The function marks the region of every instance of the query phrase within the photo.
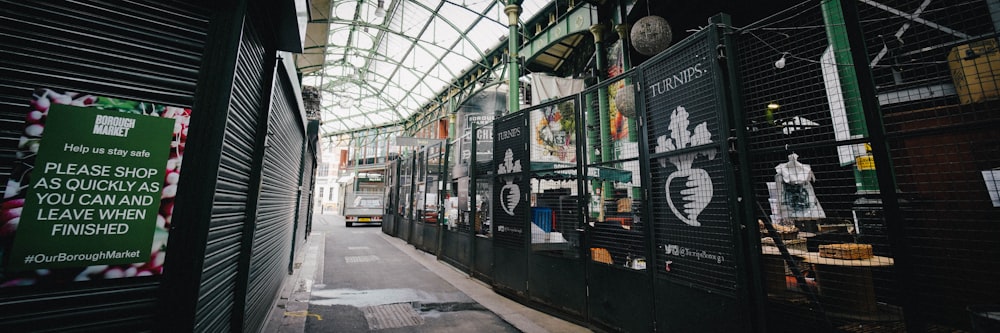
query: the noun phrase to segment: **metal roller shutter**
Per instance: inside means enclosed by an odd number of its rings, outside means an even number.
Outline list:
[[[7,183],[32,92],[38,88],[52,88],[185,107],[192,106],[208,25],[205,11],[186,4],[150,2],[61,1],[55,2],[27,1],[0,1],[0,189]],[[15,288],[0,289],[0,331],[60,331],[89,330],[134,331],[150,330],[149,324],[156,313],[155,306],[159,278],[128,279],[72,284],[55,288],[32,288],[31,292]]]
[[[307,222],[310,216],[312,197],[312,187],[314,168],[314,156],[307,152],[303,158],[303,165],[301,175],[302,191],[300,195],[298,220],[296,221],[294,248],[297,250],[306,238],[307,230]]]
[[[288,85],[282,84],[283,80],[276,80],[268,123],[268,136],[264,159],[260,199],[258,203],[258,218],[254,234],[249,274],[245,331],[255,331],[261,327],[270,307],[272,301],[279,291],[289,263],[292,235],[298,203],[302,150],[305,134]]]
[[[243,226],[246,218],[246,210],[251,177],[257,125],[261,108],[261,93],[264,82],[264,48],[260,38],[250,25],[244,25],[232,95],[228,122],[226,127],[214,204],[207,240],[201,286],[196,313],[196,326],[199,331],[218,332],[229,330],[231,313],[241,309],[233,309],[234,288],[236,284]]]

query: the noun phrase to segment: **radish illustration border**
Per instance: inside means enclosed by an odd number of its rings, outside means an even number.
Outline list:
[[[17,272],[9,272],[0,265],[0,288],[7,287],[68,283],[82,281],[162,275],[175,199],[192,109],[115,98],[48,88],[38,88],[33,93],[13,165],[13,169],[0,203],[0,251],[8,252],[13,243],[28,187],[24,182],[28,179],[44,133],[45,121],[50,105],[61,104],[139,114],[175,120],[169,156],[164,167],[164,182],[154,235],[151,240],[151,255],[143,261],[127,265],[96,265],[73,268],[45,269]]]

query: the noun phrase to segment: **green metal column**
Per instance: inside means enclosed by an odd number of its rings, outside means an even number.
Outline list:
[[[831,47],[835,60],[844,101],[850,135],[855,136],[870,137],[867,129],[855,65],[853,61],[847,31],[845,27],[844,15],[841,5],[841,0],[823,0],[822,9],[828,42]],[[856,152],[854,172],[858,194],[878,193],[879,189],[876,173],[870,155],[865,152]]]
[[[600,122],[601,162],[611,161],[613,159],[611,142],[609,104],[607,86],[598,89],[598,110]],[[590,27],[590,30],[594,36],[596,60],[596,70],[598,74],[598,80],[603,82],[606,77],[607,59],[603,43],[603,34],[606,28],[603,24],[596,24]],[[602,204],[604,199],[609,197],[612,190],[612,186],[611,182],[602,182]]]
[[[518,29],[518,20],[521,9],[520,5],[524,0],[509,0],[504,12],[508,15],[509,25],[508,50],[509,68],[508,78],[509,82],[508,103],[508,110],[511,114],[519,112],[519,94],[520,86],[519,81],[520,73],[519,52],[518,48],[520,39]]]

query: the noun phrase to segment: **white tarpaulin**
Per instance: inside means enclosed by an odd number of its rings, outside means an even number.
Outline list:
[[[585,88],[584,79],[561,78],[542,73],[531,73],[531,87],[532,105],[537,105],[547,101],[564,97],[581,92]]]

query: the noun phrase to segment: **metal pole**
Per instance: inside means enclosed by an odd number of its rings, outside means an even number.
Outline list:
[[[858,75],[852,54],[840,0],[825,0],[821,4],[828,42],[832,49],[839,78],[849,130],[851,137],[859,136],[867,138],[869,134],[865,119],[860,90],[858,83]],[[857,191],[859,195],[872,194],[878,194],[879,188],[874,169],[864,166],[869,163],[857,163],[854,172]],[[865,161],[868,156],[865,151],[855,152],[856,161]]]
[[[518,18],[521,11],[520,5],[524,0],[510,0],[504,10],[508,17],[509,22],[508,53],[509,71],[508,110],[511,114],[519,112],[519,102],[520,88],[519,79],[520,75],[519,46]]]
[[[468,174],[469,176],[468,204],[471,208],[470,213],[470,229],[472,234],[470,250],[470,276],[475,271],[476,263],[476,253],[478,234],[478,230],[476,230],[476,218],[478,209],[477,194],[477,172],[476,168],[477,164],[477,133],[479,129],[476,122],[470,122],[471,130],[471,138],[469,168]]]
[[[605,162],[613,160],[611,139],[610,126],[609,104],[606,85],[597,89],[598,99],[598,110],[600,122],[600,140],[601,144],[600,155],[600,161]],[[590,30],[594,36],[596,60],[596,69],[599,83],[606,78],[607,61],[603,44],[603,34],[606,28],[603,24],[596,24],[590,27]],[[606,181],[602,182],[600,202],[603,207],[604,199],[609,197],[612,190],[612,184]],[[603,218],[603,209],[601,209],[600,214]]]
[[[877,186],[883,189],[878,196],[881,202],[882,218],[886,228],[887,237],[894,259],[895,287],[898,292],[903,312],[903,318],[907,331],[926,331],[924,320],[919,316],[918,305],[914,293],[908,291],[915,290],[911,282],[914,275],[902,218],[892,162],[873,77],[867,66],[857,72],[857,81],[860,101],[863,105],[863,117],[870,132],[870,139],[875,167],[872,172],[877,174]],[[854,62],[867,65],[868,57],[855,1],[843,1],[840,5],[844,24],[842,26],[847,37],[848,46],[857,52],[848,52],[853,58]]]

